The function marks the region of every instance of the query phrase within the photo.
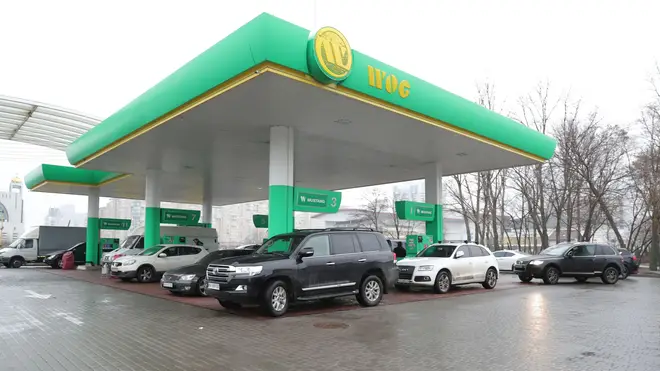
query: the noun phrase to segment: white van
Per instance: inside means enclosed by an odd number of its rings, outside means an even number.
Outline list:
[[[177,226],[160,226],[160,244],[170,244],[193,245],[203,247],[209,252],[215,251],[219,249],[217,232],[215,228]],[[129,234],[124,241],[122,241],[118,249],[103,254],[101,261],[102,264],[112,262],[115,258],[123,256],[136,255],[144,250],[144,227],[138,227]]]

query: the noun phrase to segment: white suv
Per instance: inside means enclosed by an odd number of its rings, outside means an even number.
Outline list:
[[[204,247],[189,245],[157,245],[146,249],[135,255],[119,257],[112,262],[111,269],[111,276],[119,278],[124,281],[129,281],[135,278],[140,283],[154,281],[157,276],[161,275],[166,271],[193,264],[209,253]]]
[[[406,290],[413,286],[432,287],[436,293],[447,293],[452,286],[465,284],[480,283],[487,289],[491,289],[496,286],[499,275],[498,262],[487,247],[470,243],[462,244],[439,243],[431,245],[418,253],[416,257],[403,259],[397,262],[399,270],[399,276],[395,286],[401,290]]]

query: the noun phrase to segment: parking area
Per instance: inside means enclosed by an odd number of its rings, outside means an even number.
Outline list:
[[[0,357],[3,370],[294,370],[416,370],[439,369],[464,370],[524,370],[528,369],[595,370],[633,369],[638,370],[657,370],[660,366],[660,318],[656,312],[660,302],[660,279],[635,277],[614,285],[603,285],[596,281],[580,285],[568,279],[555,286],[516,283],[512,276],[504,276],[496,289],[485,292],[475,289],[433,300],[397,303],[397,294],[389,296],[385,304],[375,308],[325,312],[306,315],[289,315],[279,319],[251,318],[181,303],[159,297],[73,279],[41,269],[0,270]]]

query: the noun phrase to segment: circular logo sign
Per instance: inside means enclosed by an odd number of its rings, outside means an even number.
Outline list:
[[[308,58],[308,66],[312,76],[317,80],[323,83],[337,83],[346,79],[350,74],[353,62],[353,54],[347,39],[342,33],[331,27],[323,27],[311,36],[308,42],[307,50]]]

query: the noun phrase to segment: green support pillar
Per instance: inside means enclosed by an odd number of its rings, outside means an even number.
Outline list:
[[[294,196],[294,189],[292,186],[280,185],[271,185],[269,188],[269,208],[268,229],[269,237],[284,233],[291,233],[294,229],[294,214],[293,210]]]
[[[443,237],[443,205],[435,205],[435,216],[434,220],[426,223],[426,234],[433,237],[433,243],[437,243],[438,241],[442,241]]]
[[[160,207],[146,207],[145,212],[145,229],[144,236],[145,242],[144,247],[146,248],[154,246],[160,243]]]
[[[100,227],[100,221],[98,217],[88,217],[87,221],[86,238],[86,264],[98,265],[100,261],[99,249]]]

